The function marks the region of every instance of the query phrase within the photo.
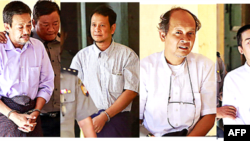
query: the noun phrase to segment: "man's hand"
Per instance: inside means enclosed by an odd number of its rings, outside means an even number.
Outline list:
[[[233,106],[223,106],[221,107],[217,107],[217,116],[216,114],[217,118],[228,118],[235,119],[236,117],[236,108]]]
[[[0,43],[7,43],[7,39],[5,35],[6,34],[5,30],[4,32],[0,32]]]
[[[101,114],[97,116],[92,119],[93,120],[93,124],[95,132],[98,133],[101,131],[108,119],[108,118],[106,114],[102,112]]]
[[[18,126],[18,129],[24,132],[28,132],[33,131],[32,128],[35,127],[36,123],[37,122],[32,123],[28,120],[31,119],[35,119],[37,118],[31,115],[23,114],[19,114],[15,112],[14,112],[12,113],[11,113],[9,118]]]
[[[32,117],[36,117],[32,119],[30,117],[28,120],[29,123],[35,123],[35,124],[32,128],[31,126],[31,131],[33,131],[35,129],[37,117],[39,116],[40,112],[36,111],[35,111],[30,114]]]

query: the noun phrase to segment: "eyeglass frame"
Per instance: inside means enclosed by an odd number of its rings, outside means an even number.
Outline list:
[[[196,108],[195,99],[193,91],[192,83],[190,75],[189,67],[188,65],[187,56],[186,59],[185,59],[187,63],[188,72],[189,76],[190,84],[192,92],[193,99],[193,103],[188,102],[176,101],[170,102],[171,96],[171,88],[172,78],[170,75],[170,79],[169,94],[168,101],[167,114],[168,112],[167,116],[168,122],[170,126],[174,129],[175,129],[177,128],[173,126],[169,121],[169,115],[168,111],[169,103],[175,103],[186,104],[190,104],[194,105],[195,108],[193,121],[192,123],[188,128],[192,127],[194,123],[196,112]]]

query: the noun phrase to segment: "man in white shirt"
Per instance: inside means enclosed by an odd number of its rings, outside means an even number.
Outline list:
[[[225,78],[223,90],[223,106],[230,105],[234,106],[236,109],[236,118],[223,118],[224,125],[231,124],[250,124],[250,107],[249,100],[250,96],[249,92],[250,74],[250,25],[245,25],[238,30],[237,35],[238,48],[239,52],[245,56],[247,61],[246,61],[245,65],[242,66],[230,72],[229,72]],[[233,114],[233,110],[231,113]]]
[[[191,53],[195,39],[196,32],[200,29],[201,25],[197,17],[187,10],[178,7],[172,9],[161,16],[161,21],[159,24],[159,34],[161,39],[165,44],[165,50],[159,53],[155,53],[141,60],[140,65],[140,122],[143,123],[144,127],[155,136],[203,136],[207,134],[209,130],[213,127],[215,119],[216,107],[216,92],[215,69],[214,63],[209,59],[199,54]]]

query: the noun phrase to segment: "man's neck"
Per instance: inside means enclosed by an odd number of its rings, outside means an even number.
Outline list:
[[[248,61],[247,62],[248,67],[250,67],[250,60]]]
[[[104,51],[111,45],[112,41],[108,42],[96,42],[96,46],[102,51]]]
[[[19,43],[14,43],[11,39],[11,37],[9,37],[11,42],[15,48],[19,48],[22,49],[24,45],[18,44]]]
[[[180,65],[182,62],[183,64],[183,62],[185,59],[185,57],[176,57],[178,56],[172,57],[165,55],[165,58],[168,64],[176,66],[176,65]]]

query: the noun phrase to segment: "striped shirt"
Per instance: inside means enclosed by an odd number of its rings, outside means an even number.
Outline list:
[[[109,47],[105,51],[101,51],[95,44],[95,43],[79,51],[73,59],[70,67],[74,69],[78,70],[78,76],[82,81],[86,87],[90,94],[95,104],[98,109],[106,109],[110,107],[118,98],[122,94],[124,90],[130,90],[134,91],[138,93],[139,83],[139,59],[135,52],[129,48],[113,41]],[[132,102],[123,110],[124,111],[130,111],[131,109]]]

